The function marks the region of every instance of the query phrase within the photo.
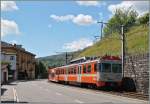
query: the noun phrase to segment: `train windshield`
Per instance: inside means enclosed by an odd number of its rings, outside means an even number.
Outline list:
[[[121,64],[117,63],[100,63],[99,66],[100,72],[109,73],[121,73],[122,72],[122,68]]]
[[[111,72],[111,63],[102,63],[102,68],[101,72],[103,72],[107,73]]]
[[[112,64],[112,72],[115,73],[121,73],[122,72],[122,68],[121,64],[117,64],[116,62],[116,64]]]

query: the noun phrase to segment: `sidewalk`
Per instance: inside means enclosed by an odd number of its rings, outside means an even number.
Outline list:
[[[13,84],[10,84],[6,85],[2,85],[1,88],[1,102],[4,103],[14,103],[15,102],[14,99],[14,94],[13,90],[14,86]]]

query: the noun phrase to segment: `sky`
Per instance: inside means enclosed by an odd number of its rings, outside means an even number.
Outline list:
[[[1,40],[10,43],[14,44],[14,43],[23,45],[26,50],[35,54],[36,54],[36,57],[42,57],[56,54],[59,52],[67,52],[80,50],[86,47],[93,45],[95,40],[94,36],[100,36],[100,24],[97,23],[97,21],[102,21],[107,22],[113,15],[116,8],[127,8],[131,6],[138,12],[140,17],[149,10],[149,5],[148,1],[123,1],[119,0],[107,1],[25,1],[21,1],[2,1],[1,4]]]

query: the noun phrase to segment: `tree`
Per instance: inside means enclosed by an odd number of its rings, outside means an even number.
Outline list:
[[[149,21],[149,16],[150,14],[149,13],[145,13],[144,15],[138,18],[138,22],[141,24],[147,24]]]
[[[40,61],[38,62],[36,62],[35,69],[36,69],[35,74],[36,72],[36,78],[38,78],[38,76],[43,77],[45,77],[45,75],[47,72],[45,65]]]
[[[128,9],[120,8],[116,9],[115,13],[112,17],[108,22],[108,23],[104,28],[104,36],[106,36],[112,33],[113,32],[115,32],[120,33],[121,31],[120,32],[121,28],[121,25],[124,25],[125,29],[124,27],[125,30],[123,31],[127,32],[129,28],[135,24],[138,14],[135,10],[130,7]]]

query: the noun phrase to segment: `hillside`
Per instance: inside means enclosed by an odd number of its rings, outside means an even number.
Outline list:
[[[63,53],[61,54],[48,56],[37,58],[37,60],[43,62],[46,67],[51,66],[52,67],[64,65],[66,64],[66,53]],[[69,52],[67,53],[68,61],[67,59],[68,62],[72,59],[78,56],[79,55],[79,51],[77,52]]]
[[[83,50],[77,57],[86,56],[102,56],[106,54],[113,55],[121,55],[121,40],[118,38],[120,37],[119,34],[116,34],[114,33],[109,36],[96,43],[92,46]],[[149,33],[148,26],[144,26],[143,25],[139,26],[135,26],[131,28],[130,29],[126,34],[125,32],[126,38],[126,49],[128,54],[135,54],[144,53],[148,52],[148,35]]]

